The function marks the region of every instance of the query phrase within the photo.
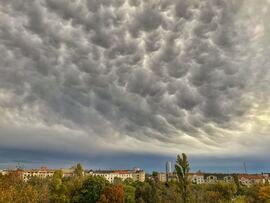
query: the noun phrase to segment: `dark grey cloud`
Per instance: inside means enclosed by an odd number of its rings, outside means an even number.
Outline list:
[[[250,0],[237,1],[229,0],[194,1],[180,0],[158,1],[120,0],[109,1],[85,0],[78,1],[54,0],[9,1],[5,0],[0,2],[0,147],[12,147],[35,149],[43,146],[40,141],[53,149],[89,154],[103,150],[118,152],[129,151],[136,152],[140,151],[170,154],[182,150],[197,154],[201,153],[206,154],[214,150],[219,154],[231,154],[233,148],[238,153],[246,153],[251,146],[242,142],[243,139],[252,141],[254,149],[261,148],[256,152],[265,154],[267,150],[269,123],[269,60],[270,28],[267,22],[270,11],[269,1],[264,0],[257,4]],[[254,140],[255,136],[264,142]]]

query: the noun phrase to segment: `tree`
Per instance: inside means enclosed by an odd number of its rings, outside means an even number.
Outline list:
[[[76,176],[81,177],[83,176],[83,168],[81,164],[79,163],[78,163],[75,168],[75,172],[74,170]]]
[[[75,203],[79,202],[79,195],[83,185],[84,177],[80,177],[76,176],[75,177],[71,177],[65,181],[65,184],[67,188],[67,192],[69,197],[71,201],[71,202]]]
[[[62,170],[56,170],[53,175],[51,185],[51,202],[59,202],[63,203],[65,202],[69,202],[69,199],[67,193],[67,189],[65,185],[63,183],[63,179],[62,181],[63,174]]]
[[[125,203],[135,203],[135,194],[136,188],[132,186],[128,185],[125,185],[124,188],[125,199]]]
[[[96,202],[99,203],[109,203],[105,195],[103,193],[100,197],[100,199]]]
[[[175,163],[175,168],[179,182],[179,183],[181,194],[182,199],[184,203],[190,202],[189,201],[189,187],[190,183],[188,178],[188,174],[190,169],[189,163],[187,159],[187,157],[185,153],[182,153],[182,158],[179,154],[177,157],[176,164]]]
[[[19,174],[13,173],[0,177],[0,202],[6,203],[17,202],[25,202],[30,203],[43,202],[45,203],[49,201],[47,197],[45,199],[42,195],[44,192],[44,195],[48,194],[42,187],[33,185],[29,182],[23,182],[21,178],[21,177],[17,175]]]
[[[124,203],[124,192],[123,185],[119,184],[115,185],[111,185],[106,187],[103,192],[98,202],[101,203],[107,203],[105,202],[112,203]]]
[[[109,183],[105,178],[98,176],[90,176],[85,180],[84,181],[81,190],[80,190],[77,198],[79,203],[96,203],[99,199],[103,191],[109,184]]]
[[[148,183],[150,182],[140,182],[136,184],[135,198],[136,202],[145,202],[150,203],[154,202],[152,200],[153,198],[151,192],[152,194],[152,188],[150,184]]]
[[[116,177],[115,177],[113,181],[113,184],[122,184],[123,182],[122,178]]]
[[[45,178],[31,177],[27,182],[27,184],[33,187],[37,191],[38,195],[38,201],[36,202],[40,202],[44,203],[49,202],[50,191],[49,190],[50,180],[51,182],[50,178]]]
[[[262,186],[259,188],[258,195],[258,199],[262,202],[270,202],[270,186]]]
[[[157,171],[153,171],[152,174],[153,179],[157,182],[158,180],[158,172]]]
[[[136,184],[134,180],[132,178],[128,178],[124,180],[124,184],[127,185],[132,185]]]
[[[235,184],[234,183],[218,182],[217,183],[209,184],[204,186],[204,200],[210,202],[231,202],[237,191],[237,188]]]

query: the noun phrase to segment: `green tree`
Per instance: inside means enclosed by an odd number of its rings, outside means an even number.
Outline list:
[[[51,185],[51,202],[60,203],[64,203],[69,202],[69,199],[67,193],[67,189],[63,182],[62,177],[63,179],[63,174],[62,170],[56,170],[53,175]]]
[[[175,168],[179,182],[180,189],[181,193],[181,198],[182,196],[183,203],[185,203],[189,202],[189,188],[190,182],[188,178],[188,174],[190,169],[189,163],[187,157],[185,153],[182,153],[182,158],[179,154],[177,157],[176,164],[175,163]]]
[[[84,172],[82,165],[79,163],[78,163],[75,168],[75,172],[74,170],[76,176],[82,177],[83,175],[83,170]]]
[[[152,195],[151,191],[152,193],[152,188],[150,184],[148,183],[150,182],[140,182],[136,185],[135,198],[136,202],[140,202],[153,203],[153,199]]]
[[[84,177],[79,177],[75,176],[70,178],[65,181],[65,184],[67,188],[67,192],[71,202],[76,203],[80,202],[79,201],[80,192],[83,186]]]
[[[128,185],[125,185],[124,188],[125,199],[125,203],[135,203],[135,194],[136,188],[132,186]]]
[[[85,180],[84,181],[81,190],[80,190],[77,198],[79,203],[96,203],[99,199],[105,187],[109,185],[109,182],[105,179],[103,177],[97,176],[90,176]]]
[[[218,202],[231,202],[233,198],[234,198],[237,191],[237,188],[235,184],[234,183],[218,182],[217,183],[202,185],[204,192],[203,190],[203,194],[200,195],[203,196],[203,202],[215,203]]]
[[[158,172],[157,171],[153,171],[152,174],[153,179],[157,182],[158,180]]]
[[[136,188],[135,194],[135,198],[136,202],[143,202],[141,201],[148,203],[161,203],[162,201],[162,186],[161,188],[162,183],[151,180],[141,183],[137,183]]]
[[[113,184],[122,184],[123,182],[122,178],[116,177],[115,177],[113,181]]]
[[[124,184],[126,185],[130,185],[134,186],[134,184],[136,184],[134,180],[132,178],[128,178],[124,180]]]

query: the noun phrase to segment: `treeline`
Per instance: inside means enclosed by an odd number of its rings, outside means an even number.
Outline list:
[[[146,178],[146,182],[135,182],[131,179],[122,180],[117,177],[112,184],[102,177],[96,176],[83,176],[83,168],[78,164],[75,171],[75,176],[69,177],[63,177],[62,171],[55,171],[53,177],[44,179],[40,179],[34,177],[25,183],[15,174],[11,174],[3,176],[0,175],[0,203],[228,203],[232,202],[241,203],[270,203],[270,186],[267,184],[255,185],[248,188],[240,185],[236,178],[234,183],[219,182],[214,184],[193,184],[186,178],[189,171],[189,166],[186,155],[182,155],[177,157],[176,170],[179,180],[164,183],[159,181],[155,172],[151,178]]]

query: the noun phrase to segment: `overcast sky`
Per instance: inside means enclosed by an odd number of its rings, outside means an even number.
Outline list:
[[[80,161],[91,167],[129,167],[137,165],[149,170],[155,167],[162,169],[165,160],[172,159],[179,153],[186,152],[190,157],[195,169],[232,171],[241,169],[242,161],[247,160],[252,170],[270,170],[270,48],[270,0],[89,0],[0,0],[0,168],[9,167],[20,161],[27,166],[46,164],[52,167],[67,165]]]

